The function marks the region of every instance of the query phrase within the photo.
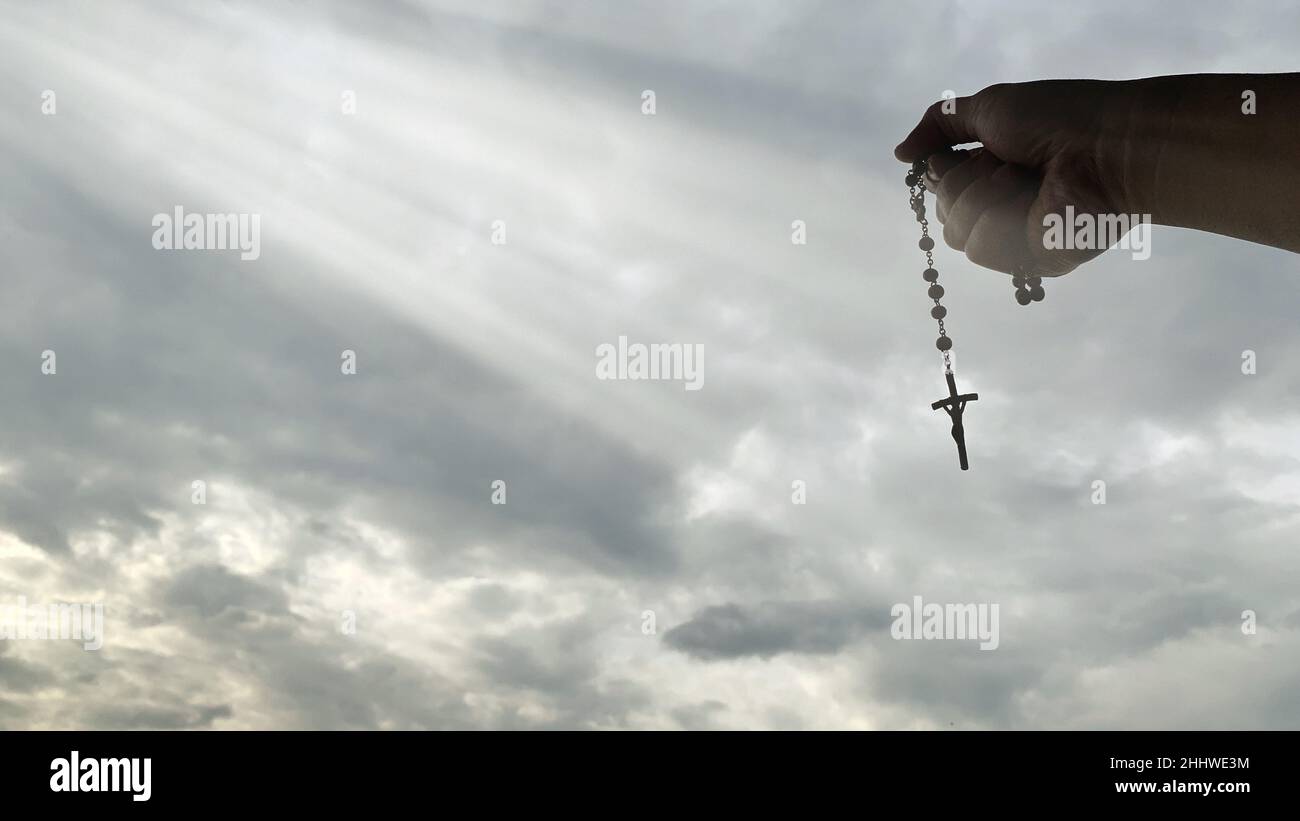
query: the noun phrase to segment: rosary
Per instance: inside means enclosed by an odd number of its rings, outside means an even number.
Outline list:
[[[944,321],[948,311],[940,302],[945,290],[938,283],[938,272],[934,267],[933,250],[936,242],[929,235],[929,224],[926,216],[924,199],[927,165],[924,160],[917,160],[904,180],[909,187],[910,204],[923,233],[917,245],[925,253],[927,266],[922,275],[924,280],[930,284],[927,293],[934,303],[931,314],[938,324],[939,335],[935,345],[943,355],[945,376],[950,396],[931,404],[933,410],[944,409],[952,421],[952,436],[957,446],[961,470],[969,470],[962,417],[967,402],[978,400],[978,393],[958,394],[950,356],[952,341],[947,334]],[[1042,301],[1045,295],[1040,278],[1035,276],[1027,277],[1017,275],[1011,280],[1016,289],[1015,299],[1021,305]]]

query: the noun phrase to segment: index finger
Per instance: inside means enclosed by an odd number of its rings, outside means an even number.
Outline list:
[[[982,141],[975,131],[974,120],[975,97],[969,96],[942,100],[934,103],[928,108],[918,124],[895,149],[895,158],[906,163],[921,160],[955,145]]]

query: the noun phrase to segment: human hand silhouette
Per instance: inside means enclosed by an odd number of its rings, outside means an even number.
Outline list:
[[[1080,214],[1129,213],[1122,185],[1111,162],[1115,142],[1122,137],[1118,114],[1124,110],[1122,83],[1086,81],[1046,81],[991,86],[972,96],[934,103],[894,153],[902,161],[928,160],[926,187],[935,193],[945,242],[979,265],[1006,273],[1059,277],[1106,249],[1047,249],[1044,243],[1044,216],[1064,213],[1067,205]],[[953,151],[951,145],[980,142],[983,148]]]
[[[1105,247],[1089,249],[1047,248],[1044,218],[1053,213],[1065,219],[1067,209],[1099,219],[1121,215],[1138,216],[1156,223],[1210,231],[1300,252],[1300,74],[1220,74],[1159,77],[1123,81],[1055,80],[993,85],[971,96],[934,103],[894,153],[902,162],[928,161],[926,187],[935,192],[945,241],[977,264],[1006,273],[1056,277],[1103,253]],[[952,151],[953,146],[978,142],[983,148]]]

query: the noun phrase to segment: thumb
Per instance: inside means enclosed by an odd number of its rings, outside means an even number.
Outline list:
[[[906,163],[925,159],[931,155],[947,149],[954,145],[982,141],[974,127],[976,98],[972,96],[946,99],[932,104],[911,132],[895,149],[895,158]]]

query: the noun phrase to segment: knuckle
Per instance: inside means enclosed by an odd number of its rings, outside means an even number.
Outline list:
[[[944,224],[943,233],[943,238],[946,244],[954,250],[963,251],[965,244],[965,238],[960,230],[956,221],[950,220]]]
[[[951,199],[943,197],[936,197],[936,202],[935,213],[938,221],[942,224],[947,222],[951,209]]]

